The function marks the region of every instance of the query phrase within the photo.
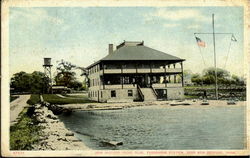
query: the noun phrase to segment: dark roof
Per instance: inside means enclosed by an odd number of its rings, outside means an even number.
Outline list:
[[[108,55],[96,62],[88,66],[87,68],[91,67],[97,64],[102,61],[117,61],[136,60],[142,60],[140,61],[147,60],[161,60],[174,61],[178,62],[179,61],[184,61],[184,59],[179,58],[175,56],[162,52],[148,47],[143,45],[138,45],[136,46],[123,46],[116,50],[112,53]]]
[[[101,61],[120,60],[168,60],[183,61],[183,59],[165,53],[148,47],[142,45],[140,46],[124,46],[116,50],[112,53],[101,59]]]

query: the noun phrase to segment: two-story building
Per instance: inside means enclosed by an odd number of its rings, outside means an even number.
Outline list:
[[[113,44],[109,44],[109,54],[105,57],[87,67],[87,71],[89,84],[89,90],[88,94],[90,99],[101,102],[117,102],[140,101],[145,101],[181,99],[184,97],[183,78],[183,62],[184,60],[166,53],[144,46],[144,42],[133,42],[125,41],[117,46],[115,52],[113,48]]]

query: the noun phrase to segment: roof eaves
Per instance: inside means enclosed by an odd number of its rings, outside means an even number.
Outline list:
[[[91,67],[92,67],[97,64],[100,63],[101,60],[99,60],[90,65],[85,68],[88,69]]]

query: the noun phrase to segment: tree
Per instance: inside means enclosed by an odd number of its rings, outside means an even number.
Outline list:
[[[10,84],[11,88],[14,88],[16,92],[28,92],[30,89],[31,85],[31,81],[30,81],[31,79],[29,74],[25,72],[21,71],[21,72],[14,74],[12,78],[11,77],[11,82]]]
[[[202,84],[202,80],[203,82],[201,75],[197,73],[195,75],[194,73],[191,77],[191,81],[194,83],[199,85]]]
[[[45,74],[43,72],[35,71],[31,74],[31,86],[32,84],[30,91],[32,93],[39,93],[47,91],[49,87],[49,78],[45,76]]]
[[[58,70],[57,76],[56,74],[55,79],[56,85],[60,85],[70,87],[71,82],[74,82],[76,78],[75,77],[75,72],[73,72],[73,69],[77,67],[69,62],[67,62],[63,60],[61,60],[57,67],[57,72]]]
[[[34,71],[34,72],[30,74],[22,71],[21,72],[14,74],[11,80],[10,86],[12,89],[13,87],[15,92],[21,92],[38,93],[42,93],[45,88],[46,90],[49,86],[49,80],[44,74],[44,73],[38,71]]]
[[[215,68],[212,67],[204,70],[203,71],[203,75],[204,73],[203,78],[204,84],[214,84],[215,82]],[[226,70],[219,68],[217,68],[217,80],[219,84],[224,84],[229,82],[230,80],[230,73]]]
[[[70,82],[69,87],[74,89],[75,90],[81,90],[83,85],[82,84],[81,82],[77,81],[72,81],[74,82]]]

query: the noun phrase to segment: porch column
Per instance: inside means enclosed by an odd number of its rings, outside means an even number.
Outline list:
[[[165,87],[167,87],[167,83],[166,80],[167,82],[166,69],[166,65],[164,65],[164,72],[165,70],[164,74],[165,76],[164,77],[165,83]]]
[[[181,74],[182,83],[182,87],[184,87],[184,83],[183,70],[183,62],[179,63],[181,64],[182,76]]]
[[[123,84],[124,80],[123,82],[124,79],[123,72],[123,65],[121,65],[121,78],[122,90],[123,88]]]
[[[152,63],[150,61],[150,71],[149,80],[151,87],[152,85],[151,77],[152,75],[152,64],[151,66]]]
[[[105,89],[105,79],[104,75],[105,77],[104,72],[104,63],[102,63],[103,75],[103,83],[102,81],[103,85],[103,89]]]
[[[136,70],[136,75],[138,72],[138,64],[136,62],[135,66]]]

